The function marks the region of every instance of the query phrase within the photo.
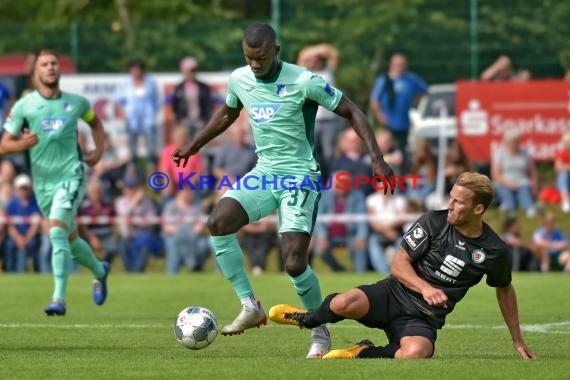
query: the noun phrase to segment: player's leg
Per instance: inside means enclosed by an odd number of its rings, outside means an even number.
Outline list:
[[[216,205],[208,219],[207,225],[210,231],[212,244],[215,252],[217,262],[223,274],[230,282],[242,304],[242,310],[231,324],[223,327],[221,331],[223,335],[233,335],[240,334],[246,329],[260,326],[266,323],[265,313],[256,299],[245,269],[243,253],[239,244],[236,233],[240,228],[265,216],[276,208],[276,203],[273,199],[271,191],[266,190],[261,186],[254,186],[255,176],[261,181],[261,176],[250,171],[244,178],[252,178],[245,187],[243,183],[243,178],[232,189],[228,190]]]
[[[433,355],[434,349],[434,345],[432,341],[426,337],[422,336],[404,336],[400,341],[400,348],[395,352],[394,358],[399,359],[416,359],[429,358]]]

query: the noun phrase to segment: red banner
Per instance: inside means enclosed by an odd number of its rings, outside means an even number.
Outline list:
[[[537,161],[552,161],[563,133],[570,132],[570,82],[554,81],[506,82],[475,82],[463,81],[457,82],[456,95],[457,135],[462,146],[472,161],[488,162],[501,143],[504,132],[517,129],[521,137],[521,142]]]

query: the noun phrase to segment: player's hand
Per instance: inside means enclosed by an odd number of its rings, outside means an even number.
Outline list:
[[[179,147],[173,152],[171,156],[172,160],[176,163],[176,167],[180,169],[181,165],[184,169],[187,166],[189,157],[197,153],[198,153],[198,149],[191,144],[187,144]]]
[[[373,159],[372,165],[373,167],[374,176],[379,176],[383,179],[376,184],[380,189],[384,186],[384,194],[387,194],[390,189],[391,194],[393,194],[395,189],[395,184],[393,183],[394,179],[394,173],[391,167],[385,162],[383,158],[379,158],[377,159]]]
[[[521,343],[513,343],[516,349],[522,357],[524,359],[537,359],[536,355],[528,348],[524,342],[519,342]]]
[[[83,155],[83,160],[88,166],[92,167],[98,163],[101,158],[102,154],[103,153],[96,150],[92,150],[92,151],[85,152]]]
[[[26,129],[24,129],[22,133],[22,142],[24,146],[25,149],[28,149],[38,144],[39,140],[36,134],[30,132]]]
[[[447,308],[447,300],[448,300],[447,296],[443,290],[436,288],[432,287],[428,287],[422,290],[422,295],[425,301],[431,306],[438,307]]]

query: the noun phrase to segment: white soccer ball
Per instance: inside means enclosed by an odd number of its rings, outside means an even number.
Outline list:
[[[210,345],[216,338],[218,331],[217,319],[213,313],[207,308],[196,306],[191,306],[184,309],[179,313],[174,325],[174,333],[178,342],[187,348],[197,350],[202,349]]]

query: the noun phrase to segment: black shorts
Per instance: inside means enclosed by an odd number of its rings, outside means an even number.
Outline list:
[[[357,288],[363,291],[367,296],[369,303],[369,312],[364,316],[356,321],[370,328],[378,328],[384,330],[390,342],[394,342],[398,343],[402,337],[409,336],[420,336],[428,338],[434,345],[437,337],[437,330],[427,322],[428,321],[419,310],[412,305],[404,305],[396,296],[393,288],[395,279],[389,277],[374,284],[358,286]]]

